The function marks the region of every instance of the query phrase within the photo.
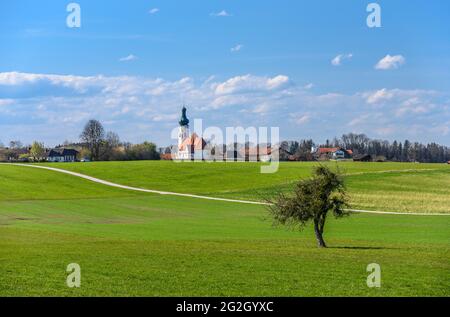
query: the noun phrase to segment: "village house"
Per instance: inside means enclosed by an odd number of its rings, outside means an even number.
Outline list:
[[[47,160],[50,162],[75,162],[79,153],[79,152],[73,149],[57,148],[59,149],[53,149],[48,153]]]
[[[336,147],[332,148],[319,148],[313,153],[316,159],[319,160],[334,160],[351,159],[353,156],[353,151],[351,150],[347,150],[339,147]]]
[[[244,160],[248,162],[270,162],[272,157],[272,151],[271,147],[267,146],[257,146],[251,148],[247,147],[243,149],[241,149],[241,157],[244,157]]]

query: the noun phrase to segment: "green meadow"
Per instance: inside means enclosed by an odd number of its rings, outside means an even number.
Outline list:
[[[318,249],[310,226],[301,232],[274,226],[263,206],[141,193],[109,187],[65,174],[33,168],[0,164],[0,296],[450,296],[450,216],[431,216],[356,214],[342,220],[328,219],[325,237],[330,249]],[[279,191],[288,191],[296,180],[309,176],[313,163],[284,163],[277,174],[260,174],[258,163],[106,162],[101,163],[47,164],[121,184],[144,188],[230,198],[260,200]],[[450,213],[450,166],[436,164],[370,163],[343,163],[338,166],[344,172],[353,207],[359,209],[410,212]],[[66,265],[77,262],[81,267],[82,279],[80,288],[71,289],[66,286]],[[366,266],[371,263],[381,264],[382,288],[368,288]]]
[[[79,164],[55,164],[51,166],[65,169],[125,185],[143,188],[219,197],[253,200],[261,200],[280,191],[289,191],[295,182],[310,175],[313,167],[318,164],[313,162],[291,163],[282,162],[277,173],[271,174],[260,174],[260,163],[223,163],[178,163],[163,161],[143,161],[141,162],[108,162]],[[329,162],[324,164],[337,169],[347,175],[346,179],[353,206],[356,209],[404,212],[450,213],[450,165],[441,164],[381,163]]]

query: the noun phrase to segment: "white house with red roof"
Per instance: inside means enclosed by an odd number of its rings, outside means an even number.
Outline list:
[[[342,159],[348,159],[352,158],[353,154],[353,150],[348,150],[340,147],[336,147],[332,148],[322,147],[323,148],[318,148],[315,153],[313,153],[316,157],[318,159],[333,159],[337,160]]]

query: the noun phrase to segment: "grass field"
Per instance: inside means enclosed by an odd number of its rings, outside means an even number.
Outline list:
[[[311,228],[299,232],[273,226],[264,207],[179,197],[148,194],[115,189],[64,174],[18,166],[0,165],[0,295],[7,296],[165,296],[420,296],[450,296],[450,216],[376,215],[357,214],[338,221],[330,218],[325,235],[330,249],[317,250]],[[257,164],[179,164],[168,162],[126,162],[120,163],[66,164],[52,165],[123,184],[146,188],[233,198],[259,199],[262,195],[288,189],[294,180],[309,175],[311,164],[283,164],[276,175],[261,175]],[[443,165],[388,164],[343,164],[354,207],[383,210],[433,212],[450,212],[450,167]],[[73,262],[81,264],[83,285],[78,290],[66,287],[66,266]],[[366,287],[366,265],[377,262],[382,267],[382,286],[379,290]]]
[[[176,163],[164,161],[158,162],[144,161],[142,162],[108,162],[81,164],[54,164],[53,166],[85,174],[121,184],[143,188],[220,197],[253,200],[260,200],[279,191],[287,191],[292,188],[293,183],[310,175],[312,167],[318,163],[281,163],[279,170],[276,174],[260,174],[260,164],[256,163]],[[380,163],[363,163],[341,162],[338,169],[347,174],[347,183],[351,197],[353,208],[358,209],[409,212],[419,212],[450,213],[450,166],[442,164]],[[324,163],[336,169],[336,162]]]

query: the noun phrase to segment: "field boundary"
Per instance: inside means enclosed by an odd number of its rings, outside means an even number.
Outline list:
[[[88,180],[100,184],[108,186],[128,190],[163,195],[167,195],[185,197],[207,200],[256,205],[269,205],[269,203],[260,202],[243,200],[222,198],[191,194],[162,191],[140,188],[118,184],[83,174],[62,169],[44,166],[15,163],[9,163],[9,165],[42,169],[66,174]],[[376,211],[353,209],[346,209],[349,211],[357,213],[378,214],[401,215],[426,216],[450,216],[450,214],[436,213],[419,213],[403,212]]]

